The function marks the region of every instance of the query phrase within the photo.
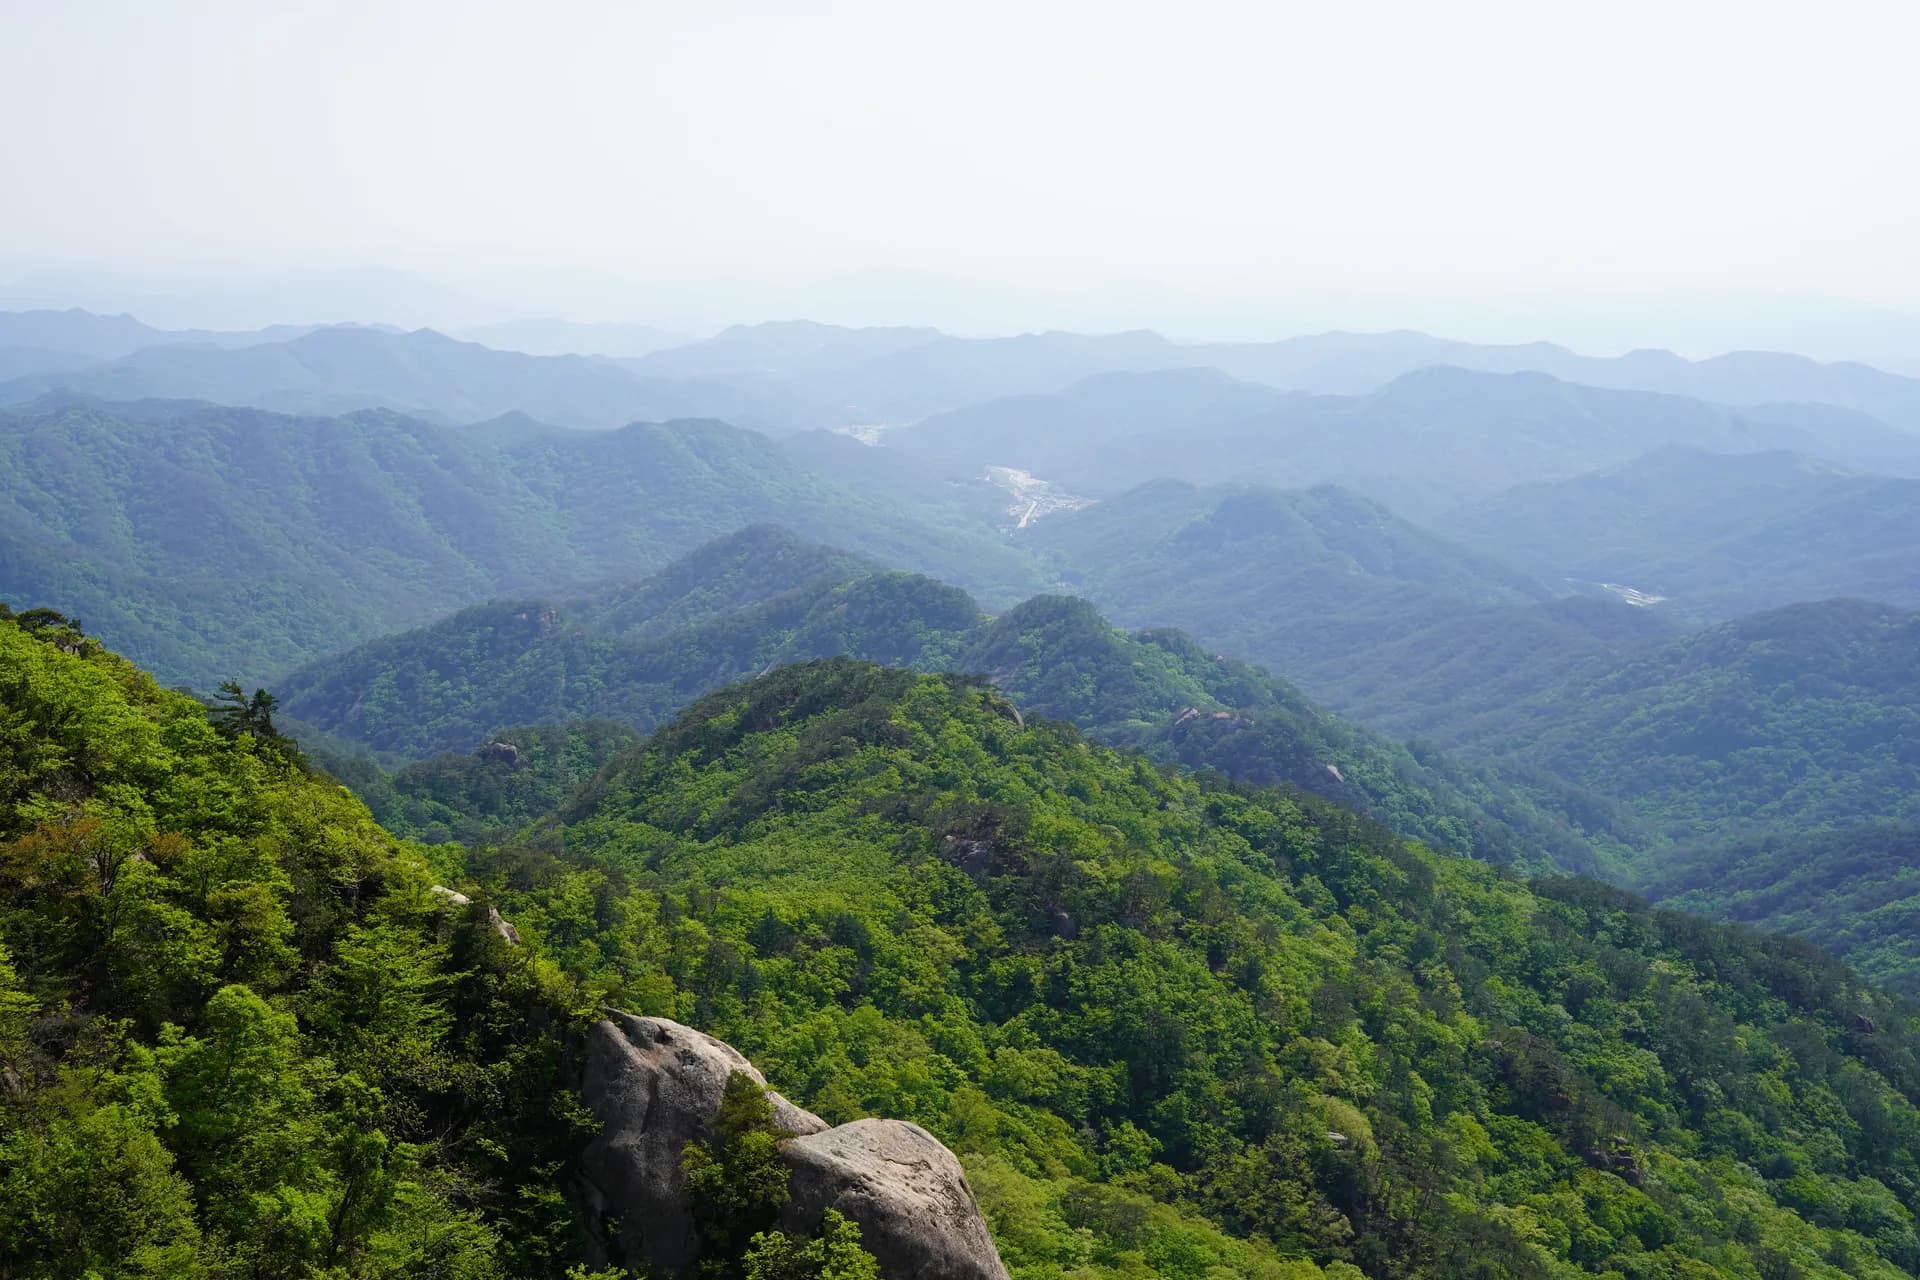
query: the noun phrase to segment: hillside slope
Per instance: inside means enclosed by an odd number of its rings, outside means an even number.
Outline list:
[[[1646,866],[1640,878],[1643,891],[1672,907],[1803,937],[1840,957],[1872,980],[1909,997],[1920,995],[1920,843],[1920,827],[1867,823],[1839,830],[1803,835],[1761,833],[1682,848]]]
[[[1695,1275],[1891,1280],[1920,1264],[1910,1202],[1920,1186],[1920,1039],[1907,1011],[1810,949],[1648,909],[1584,881],[1519,882],[1481,864],[1423,853],[1325,802],[1196,779],[1091,745],[1064,724],[1022,723],[990,688],[839,660],[793,667],[713,695],[605,771],[523,839],[438,869],[479,900],[448,900],[415,850],[394,843],[339,789],[309,777],[263,725],[222,722],[63,627],[0,621],[0,1231],[0,1268],[61,1279],[262,1275],[562,1280],[612,1225],[566,1199],[594,1121],[580,1107],[575,1033],[605,1001],[723,1034],[826,1124],[885,1114],[919,1123],[959,1153],[1014,1280],[1156,1276],[1187,1280]],[[714,1137],[712,1186],[737,1195],[748,1147]]]
[[[1798,455],[1772,452],[1733,457],[1669,448],[1611,469],[1555,483],[1521,486],[1435,521],[1436,530],[1475,550],[1513,562],[1544,578],[1629,585],[1645,594],[1663,597],[1662,610],[1720,619],[1811,599],[1851,596],[1914,608],[1920,600],[1920,481],[1862,474]]]
[[[760,435],[711,422],[645,423],[602,434],[525,430],[475,436],[384,412],[316,420],[208,405],[69,405],[0,417],[0,599],[50,601],[171,679],[211,684],[233,674],[260,681],[309,657],[501,594],[638,578],[719,534],[769,519],[912,568],[936,572],[1002,600],[1041,585],[1027,557],[988,527],[932,527],[876,498],[847,493],[803,469]]]
[[[1840,600],[1803,604],[1726,623],[1485,716],[1445,741],[1483,756],[1522,758],[1624,803],[1676,839],[1718,836],[1762,828],[1785,834],[1868,820],[1920,820],[1920,615],[1868,602]]]
[[[549,965],[497,937],[482,905],[463,910],[429,891],[438,876],[339,786],[308,775],[275,737],[216,729],[205,710],[63,626],[24,628],[0,613],[0,1274],[76,1280],[217,1280],[246,1275],[551,1277],[577,1262],[571,1211],[553,1177],[579,1140],[562,1076],[567,1033],[581,1002]]]
[[[475,870],[566,968],[599,975],[656,1011],[714,1029],[750,1055],[787,1094],[832,1121],[875,1110],[916,1120],[961,1153],[1016,1277],[1125,1266],[1174,1278],[1252,1274],[1219,1244],[1177,1234],[1172,1213],[1327,1267],[1345,1260],[1374,1276],[1895,1275],[1920,1262],[1906,1201],[1916,1188],[1911,1032],[1902,1010],[1807,948],[1659,913],[1583,881],[1521,885],[1478,863],[1417,853],[1330,805],[1171,775],[1088,744],[1066,726],[1017,722],[998,694],[960,682],[837,662],[792,667],[710,697],[601,777],[523,844],[481,857]],[[610,936],[581,911],[634,922]]]
[[[1020,531],[1020,544],[1043,556],[1065,580],[1127,626],[1180,626],[1213,647],[1263,663],[1290,677],[1321,662],[1342,662],[1387,638],[1464,613],[1549,600],[1553,590],[1504,564],[1454,545],[1357,494],[1332,487],[1289,491],[1157,481],[1081,511],[1055,516]]]
[[[655,727],[701,693],[784,662],[839,654],[925,670],[978,672],[1006,691],[1024,714],[1068,719],[1103,740],[1250,781],[1292,785],[1338,799],[1435,846],[1503,862],[1594,870],[1620,859],[1641,835],[1598,802],[1516,787],[1488,770],[1467,768],[1434,752],[1415,753],[1332,717],[1269,673],[1203,649],[1180,632],[1119,632],[1083,600],[1038,596],[989,621],[964,593],[922,577],[852,568],[836,577],[818,572],[835,558],[822,548],[810,555],[775,530],[723,539],[627,593],[620,609],[607,610],[604,596],[569,605],[506,602],[471,609],[415,631],[374,641],[298,670],[278,687],[290,713],[318,729],[407,757],[455,753],[436,768],[471,771],[463,754],[504,725],[608,716],[642,731]],[[642,598],[659,608],[658,620],[635,616],[626,606]],[[374,799],[379,782],[355,781],[382,812],[400,812]]]

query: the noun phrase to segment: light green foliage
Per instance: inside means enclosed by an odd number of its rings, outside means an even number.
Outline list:
[[[577,1133],[549,1031],[571,1024],[578,1001],[531,953],[511,954],[473,912],[451,912],[426,892],[428,871],[337,784],[307,774],[294,753],[254,730],[223,734],[196,700],[168,691],[67,628],[26,628],[0,617],[0,1274],[59,1277],[486,1277],[555,1275],[576,1256],[571,1209],[530,1210]]]
[[[878,1280],[880,1274],[876,1259],[861,1246],[859,1226],[829,1207],[816,1233],[810,1239],[796,1240],[779,1231],[755,1234],[743,1258],[744,1280]]]
[[[1809,949],[1659,912],[1585,880],[1518,881],[1486,865],[1428,854],[1324,801],[1188,778],[1093,746],[1062,725],[1014,721],[999,694],[958,681],[829,661],[783,670],[705,700],[514,846],[477,856],[473,869],[535,934],[559,892],[598,904],[606,933],[565,956],[617,999],[702,1026],[741,1047],[789,1095],[833,1121],[874,1113],[920,1122],[962,1154],[1016,1276],[1307,1275],[1351,1266],[1375,1276],[1773,1276],[1784,1257],[1804,1276],[1898,1275],[1920,1263],[1910,1204],[1920,1185],[1920,1078],[1914,1029],[1903,1009]]]
[[[783,669],[705,699],[512,842],[469,851],[466,909],[428,893],[432,873],[345,793],[96,649],[0,623],[0,941],[12,958],[9,1078],[0,1091],[0,1271],[60,1277],[560,1277],[582,1262],[567,1163],[589,1132],[566,1057],[570,1034],[600,999],[691,1022],[738,1045],[788,1094],[834,1122],[876,1113],[921,1123],[960,1153],[1017,1280],[1526,1277],[1894,1278],[1920,1269],[1920,1041],[1908,1010],[1809,948],[1659,911],[1582,879],[1522,881],[1486,864],[1432,854],[1325,800],[1181,774],[1012,711],[1004,694],[971,681],[830,661]],[[711,1210],[772,1205],[779,1167],[764,1094],[736,1087],[728,1116],[688,1165]],[[723,1272],[871,1275],[831,1222],[813,1241],[744,1237],[707,1258]],[[511,949],[485,924],[489,900],[523,931]]]

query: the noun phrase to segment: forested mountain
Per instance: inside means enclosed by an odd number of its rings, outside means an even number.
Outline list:
[[[1436,520],[1435,528],[1465,545],[1526,568],[1539,576],[1588,584],[1619,583],[1663,598],[1662,610],[1722,618],[1821,597],[1850,596],[1914,607],[1920,596],[1920,481],[1865,474],[1804,456],[1779,452],[1731,456],[1668,448],[1611,469],[1559,482],[1524,485]]]
[[[468,753],[447,753],[387,771],[364,749],[338,739],[319,748],[302,736],[299,741],[313,762],[348,785],[386,829],[404,837],[437,844],[450,841],[471,844],[526,825],[554,810],[611,759],[640,742],[639,735],[626,725],[611,720],[579,719],[560,725],[514,725],[497,728]],[[294,733],[304,733],[295,721],[287,722]]]
[[[1763,832],[1682,847],[1648,863],[1639,878],[1643,891],[1674,908],[1800,936],[1841,957],[1869,979],[1912,998],[1920,991],[1920,827],[1868,823],[1809,835]]]
[[[461,911],[428,891],[438,875],[381,829],[342,788],[308,776],[278,739],[214,726],[201,703],[171,692],[63,626],[27,629],[0,617],[0,1130],[0,1274],[56,1278],[206,1280],[243,1276],[559,1276],[574,1259],[571,1212],[554,1177],[576,1141],[563,1068],[566,1032],[584,1007],[552,968],[494,935],[483,907]]]
[[[1024,507],[1015,494],[996,484],[986,475],[958,475],[926,459],[892,448],[875,448],[844,432],[813,430],[781,437],[778,443],[790,457],[821,476],[856,492],[883,493],[893,502],[933,525],[1011,527]]]
[[[1047,558],[1063,578],[1126,626],[1181,626],[1215,648],[1270,665],[1282,673],[1311,671],[1322,662],[1340,664],[1371,646],[1455,616],[1550,599],[1554,591],[1497,561],[1465,550],[1403,520],[1372,500],[1331,486],[1290,492],[1238,487],[1202,487],[1160,480],[1078,512],[1056,516],[1022,531],[1022,543]]]
[[[1378,1275],[1896,1275],[1912,1267],[1909,1032],[1904,1013],[1807,948],[1658,913],[1583,881],[1542,881],[1530,890],[1476,863],[1418,854],[1328,805],[1199,783],[1087,745],[1067,727],[1017,722],[993,693],[946,680],[836,663],[792,668],[711,697],[591,786],[520,847],[480,857],[473,871],[566,970],[600,973],[629,999],[713,1029],[746,1050],[784,1091],[831,1120],[873,1111],[917,1119],[961,1152],[1015,1276],[1136,1270],[1174,1277],[1260,1274],[1261,1259],[1293,1254]],[[637,922],[611,937],[593,918]]]
[[[755,530],[705,548],[623,596],[621,608],[608,610],[605,596],[563,606],[526,602],[483,605],[411,633],[376,640],[298,671],[278,686],[289,713],[318,730],[410,759],[443,752],[442,771],[473,772],[466,751],[505,725],[607,715],[640,730],[654,728],[702,693],[784,662],[839,654],[926,670],[981,673],[1010,695],[1023,714],[1069,719],[1106,741],[1248,781],[1289,784],[1335,798],[1438,847],[1502,862],[1594,870],[1622,861],[1641,834],[1591,798],[1572,796],[1553,784],[1523,787],[1431,752],[1414,753],[1326,714],[1267,672],[1208,652],[1177,631],[1124,633],[1107,624],[1085,601],[1040,596],[989,621],[965,594],[922,577],[867,571],[774,530]],[[396,813],[378,773],[359,768],[347,779],[382,813]],[[632,601],[651,600],[660,612],[650,619],[631,611]]]
[[[1920,820],[1920,615],[1869,602],[1837,600],[1795,606],[1722,624],[1583,679],[1578,679],[1434,737],[1480,756],[1521,758],[1632,807],[1661,830],[1679,838],[1724,837],[1742,831],[1802,832],[1870,819]]]
[[[1249,656],[1283,666],[1311,695],[1360,722],[1403,736],[1448,740],[1472,736],[1483,717],[1499,723],[1513,704],[1579,682],[1595,679],[1627,661],[1673,642],[1684,631],[1665,613],[1616,601],[1575,597],[1531,605],[1430,608],[1396,617],[1383,615],[1377,627],[1352,629],[1346,649],[1327,647],[1285,655],[1262,655],[1257,647]]]
[[[1844,462],[1920,469],[1920,436],[1863,416],[1815,405],[1735,410],[1675,396],[1579,386],[1536,373],[1497,375],[1442,367],[1411,372],[1375,391],[1353,396],[1277,396],[1185,371],[1097,379],[1048,397],[991,402],[887,436],[898,447],[937,458],[952,471],[971,472],[993,465],[1025,468],[1078,493],[1112,494],[1158,478],[1296,487],[1330,482],[1358,490],[1417,520],[1518,484],[1566,478],[1675,445],[1728,454],[1783,448]],[[1117,414],[1107,407],[1130,396],[1139,398],[1142,412]]]
[[[0,386],[0,404],[25,402],[55,390],[116,400],[197,399],[291,413],[334,414],[369,408],[393,409],[445,423],[472,422],[515,411],[561,425],[612,429],[632,422],[715,416],[749,428],[815,424],[785,396],[742,381],[642,379],[611,362],[573,355],[537,356],[461,342],[427,329],[406,333],[363,327],[328,327],[287,340],[234,348],[195,343],[147,347],[102,365],[20,378]]]
[[[317,654],[507,592],[555,589],[643,575],[720,533],[766,519],[974,587],[998,602],[1026,594],[1043,583],[1025,555],[986,526],[942,528],[822,481],[759,435],[715,423],[639,424],[614,432],[558,433],[535,429],[471,436],[386,412],[313,419],[210,406],[70,404],[0,415],[0,598],[53,600],[172,680],[262,679]]]
[[[50,1276],[561,1276],[603,1226],[567,1198],[594,1121],[579,1106],[577,1035],[600,1003],[674,1017],[732,1040],[790,1097],[832,1123],[878,1113],[919,1122],[960,1154],[1014,1280],[1049,1277],[1579,1276],[1896,1277],[1920,1265],[1910,1201],[1920,1189],[1920,1040],[1906,1010],[1809,948],[1659,912],[1585,881],[1518,882],[1481,863],[1426,854],[1326,802],[1199,780],[1091,745],[1065,724],[1021,721],[992,689],[838,660],[789,668],[706,698],[517,841],[432,870],[338,789],[311,780],[272,730],[166,692],[67,628],[1,620],[0,760],[0,1267]],[[472,901],[429,890],[442,875]]]

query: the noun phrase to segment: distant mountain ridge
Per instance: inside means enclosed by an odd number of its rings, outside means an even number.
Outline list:
[[[1920,436],[1850,412],[1817,406],[1735,409],[1662,393],[1600,389],[1568,383],[1540,373],[1492,374],[1439,366],[1409,372],[1377,390],[1350,396],[1285,394],[1195,369],[1102,375],[1053,394],[989,401],[889,432],[882,442],[960,475],[997,465],[1023,468],[1074,491],[1110,495],[1155,479],[1174,478],[1197,483],[1254,483],[1287,488],[1329,483],[1360,491],[1415,519],[1431,517],[1517,484],[1567,478],[1675,445],[1728,454],[1780,448],[1867,466],[1897,466],[1920,475]]]
[[[371,328],[315,329],[292,339],[231,348],[200,344],[150,346],[103,364],[21,378],[0,386],[0,403],[22,403],[56,389],[119,400],[196,399],[283,412],[334,414],[369,408],[392,409],[444,423],[473,422],[516,411],[559,425],[609,429],[634,422],[715,416],[749,428],[765,424],[764,396],[752,386],[694,380],[641,379],[611,362],[574,355],[536,356],[458,341],[429,329],[397,334]],[[784,398],[776,397],[776,419],[792,413]]]
[[[557,422],[600,427],[674,416],[715,416],[770,432],[872,424],[902,424],[998,398],[1056,393],[1094,375],[1207,368],[1274,389],[1361,396],[1419,370],[1445,366],[1491,374],[1537,373],[1596,388],[1660,393],[1746,408],[1813,404],[1920,433],[1920,381],[1858,364],[1825,364],[1783,353],[1739,352],[1696,362],[1663,351],[1590,358],[1547,343],[1502,346],[1455,342],[1414,333],[1312,335],[1264,343],[1176,343],[1148,330],[1096,335],[1053,332],[970,339],[912,327],[858,329],[802,321],[736,326],[703,341],[654,348],[672,336],[640,326],[572,325],[554,321],[513,321],[468,332],[507,349],[454,352],[455,339],[364,326],[390,343],[367,342],[352,355],[365,369],[317,359],[305,348],[258,355],[258,347],[293,348],[318,326],[281,326],[246,334],[156,330],[131,319],[76,312],[0,312],[0,348],[15,352],[0,363],[0,399],[18,401],[58,388],[117,397],[197,398],[299,411],[384,407],[464,422],[515,410]],[[566,352],[630,358],[541,368],[509,357],[561,360]]]
[[[1668,599],[1662,610],[1718,620],[1824,596],[1851,596],[1920,608],[1920,480],[1870,475],[1799,454],[1778,452],[1731,456],[1670,447],[1606,470],[1555,482],[1520,486],[1439,518],[1433,527],[1465,546],[1509,561],[1543,577],[1586,583],[1619,583]]]

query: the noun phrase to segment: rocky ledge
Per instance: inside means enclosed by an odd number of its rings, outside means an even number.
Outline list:
[[[645,1265],[656,1276],[688,1272],[697,1263],[699,1241],[679,1159],[688,1142],[705,1139],[731,1074],[742,1072],[764,1087],[766,1081],[745,1057],[720,1040],[672,1021],[622,1014],[596,1024],[588,1037],[582,1098],[602,1127],[584,1154],[580,1194],[593,1222],[610,1224],[597,1242],[603,1261]],[[811,1232],[829,1207],[860,1224],[863,1245],[875,1255],[887,1280],[1008,1280],[959,1162],[946,1147],[917,1125],[895,1120],[865,1119],[834,1127],[770,1091],[777,1125],[796,1136],[782,1144],[781,1155],[791,1172],[790,1199],[778,1226],[789,1233]]]

